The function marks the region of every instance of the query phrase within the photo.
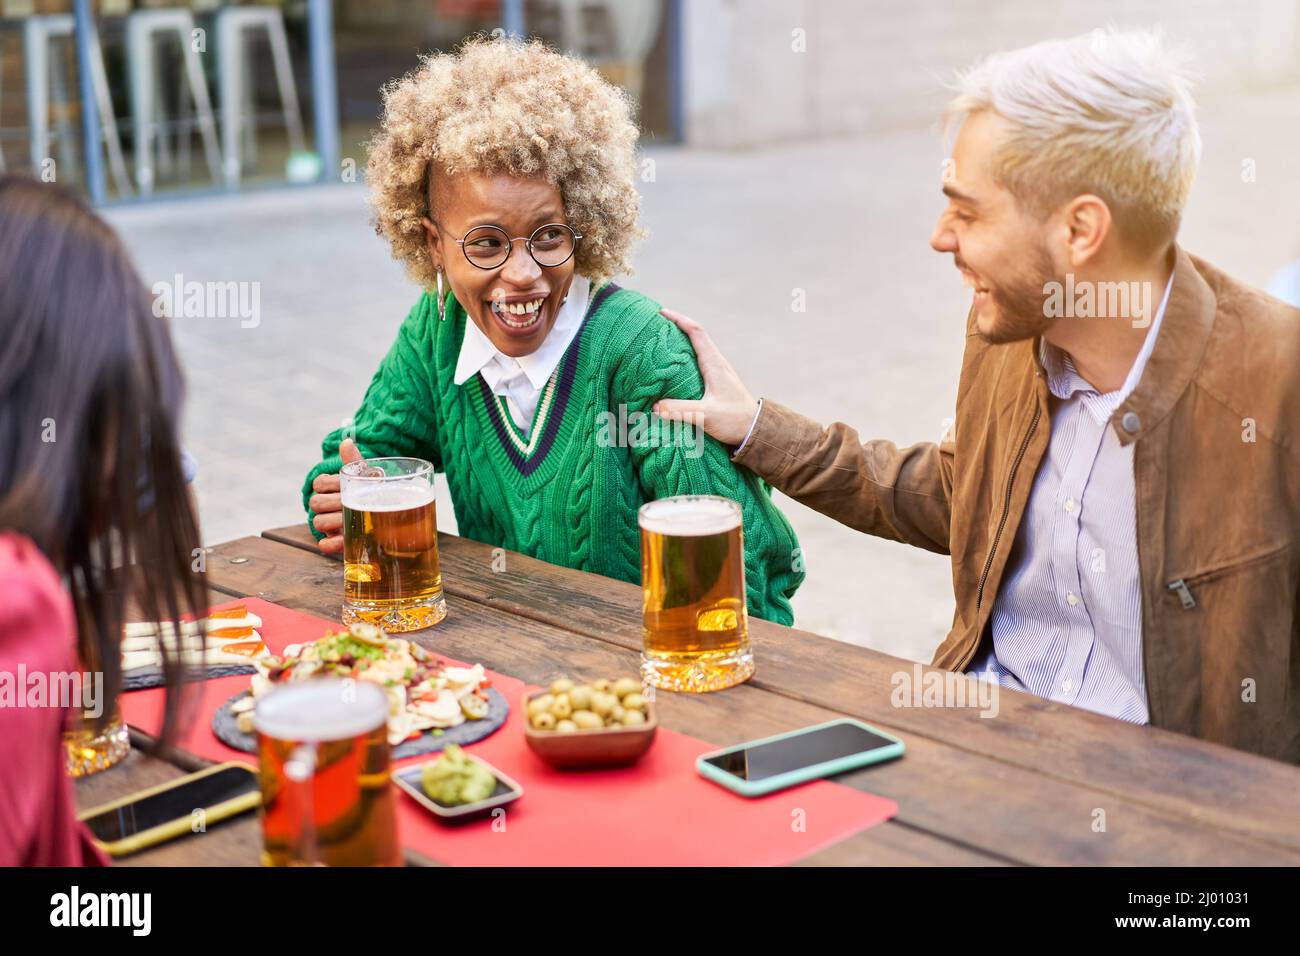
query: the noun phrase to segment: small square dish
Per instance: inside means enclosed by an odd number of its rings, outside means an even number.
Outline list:
[[[646,722],[630,726],[610,726],[561,732],[554,730],[539,730],[526,721],[524,729],[526,743],[535,754],[552,767],[565,770],[592,769],[627,766],[636,762],[648,751],[654,740],[658,724],[654,705],[647,701],[645,708]],[[533,700],[546,694],[544,689],[524,693],[522,704],[524,714],[530,714]]]
[[[521,785],[505,774],[486,762],[470,754],[464,754],[468,759],[480,765],[492,774],[496,782],[493,792],[486,798],[472,803],[450,806],[443,805],[433,799],[425,792],[422,781],[423,768],[433,761],[424,761],[393,771],[391,776],[395,784],[410,797],[441,820],[448,822],[459,822],[479,818],[487,815],[493,810],[513,802],[523,795],[524,791]]]

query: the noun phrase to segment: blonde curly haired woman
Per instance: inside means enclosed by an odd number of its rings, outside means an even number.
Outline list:
[[[716,493],[741,503],[749,613],[787,625],[793,621],[790,598],[804,578],[795,535],[762,481],[731,464],[728,449],[700,431],[665,440],[651,409],[662,398],[699,398],[704,390],[691,345],[652,300],[609,281],[629,269],[640,205],[634,182],[637,133],[626,96],[584,63],[534,43],[477,40],[450,54],[429,56],[416,70],[386,87],[381,129],[371,144],[367,173],[378,230],[424,291],[375,375],[347,433],[337,429],[323,440],[324,460],[309,471],[302,491],[310,525],[323,552],[343,549],[338,470],[359,457],[411,456],[429,459],[447,478],[461,535],[555,563],[633,582],[641,580],[637,509],[644,502],[675,494]]]

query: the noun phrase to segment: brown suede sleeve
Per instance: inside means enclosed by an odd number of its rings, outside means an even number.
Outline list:
[[[861,531],[945,554],[949,552],[953,455],[952,433],[940,444],[920,443],[901,450],[885,439],[862,443],[856,431],[842,422],[826,427],[766,398],[748,444],[732,460],[752,470],[788,496],[840,522]]]

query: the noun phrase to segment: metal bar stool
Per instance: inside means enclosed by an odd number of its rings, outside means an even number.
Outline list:
[[[137,185],[143,195],[152,192],[155,176],[153,150],[155,137],[163,127],[159,109],[157,75],[159,66],[155,41],[160,38],[174,37],[180,45],[186,83],[194,108],[204,148],[205,160],[214,182],[220,182],[220,155],[210,96],[198,54],[191,45],[195,19],[190,11],[181,9],[136,10],[127,16],[126,39],[131,107],[135,137],[134,149]]]
[[[66,83],[65,43],[74,37],[75,19],[70,13],[30,16],[22,20],[25,96],[30,132],[29,143],[31,167],[37,173],[49,156],[50,142],[49,108],[52,100],[65,108],[71,101]],[[97,33],[92,37],[90,65],[92,86],[100,119],[100,134],[107,151],[110,168],[118,191],[124,195],[131,192],[105,70],[102,51]],[[64,108],[55,123],[61,163],[67,168],[75,168],[74,136]],[[0,157],[0,169],[5,168]]]
[[[620,72],[617,80],[638,102],[642,93],[644,62],[652,48],[663,18],[663,0],[621,0],[617,3],[593,5],[586,0],[554,0],[561,23],[561,46],[569,52],[581,55],[589,62],[599,67],[617,67]],[[594,5],[610,20],[612,48],[595,53],[591,49],[588,16]]]
[[[248,83],[249,59],[246,41],[248,32],[264,29],[270,45],[283,118],[293,153],[305,150],[305,139],[282,13],[278,7],[262,6],[223,7],[216,14],[216,31],[219,92],[225,180],[230,187],[238,185],[243,169],[243,152],[251,158],[256,148],[256,117],[251,87]]]

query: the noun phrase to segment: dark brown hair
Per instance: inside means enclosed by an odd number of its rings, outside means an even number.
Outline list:
[[[110,717],[121,685],[120,644],[129,596],[149,621],[179,620],[181,613],[204,614],[207,591],[191,567],[200,546],[198,526],[180,464],[179,421],[183,384],[165,321],[154,315],[147,290],[112,228],[64,188],[22,177],[0,174],[0,484],[0,526],[29,536],[64,577],[74,607],[82,665],[104,673],[104,722]],[[168,688],[161,743],[174,740],[180,710],[180,660],[174,642],[164,641],[164,673]]]

